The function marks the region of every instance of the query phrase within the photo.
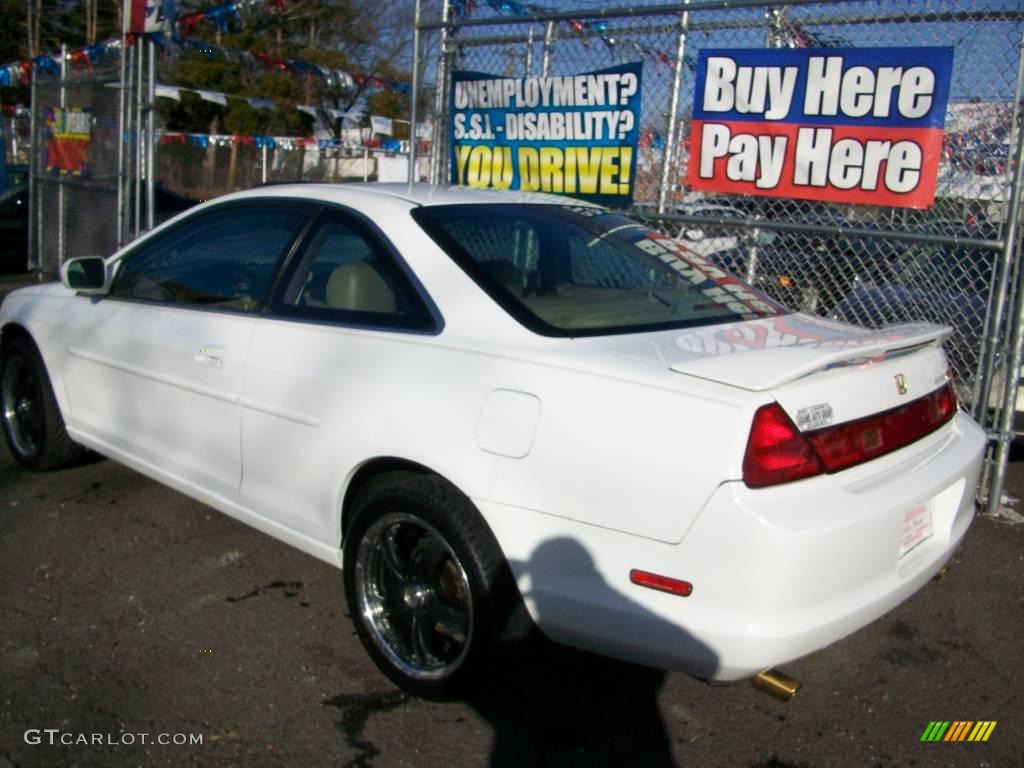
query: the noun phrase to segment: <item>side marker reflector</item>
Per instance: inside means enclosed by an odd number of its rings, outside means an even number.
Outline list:
[[[689,582],[655,574],[637,569],[631,569],[630,574],[630,581],[634,584],[679,596],[686,597],[690,596],[693,590],[693,585]]]

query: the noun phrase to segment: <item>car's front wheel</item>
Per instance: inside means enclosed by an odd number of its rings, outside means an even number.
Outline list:
[[[464,693],[468,682],[486,661],[515,605],[511,576],[493,535],[465,495],[439,477],[418,476],[376,489],[358,502],[346,534],[344,548],[346,598],[360,639],[379,668],[400,687],[423,698],[447,699]]]
[[[4,345],[0,368],[0,410],[5,437],[16,460],[27,468],[38,471],[57,469],[75,464],[83,458],[87,450],[72,441],[68,435],[43,361],[34,344],[26,338],[15,338]]]

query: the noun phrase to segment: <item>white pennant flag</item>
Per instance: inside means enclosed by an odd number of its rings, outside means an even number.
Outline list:
[[[180,101],[180,88],[168,86],[159,84],[155,86],[155,96],[172,99],[176,101]]]
[[[377,134],[392,135],[392,118],[370,115],[372,133]]]
[[[264,109],[272,111],[276,111],[276,106],[274,102],[266,99],[252,98],[247,98],[246,100],[249,105],[254,108]]]
[[[227,106],[227,98],[224,93],[202,90],[196,90],[195,92],[204,100],[209,102],[216,103],[223,106]]]

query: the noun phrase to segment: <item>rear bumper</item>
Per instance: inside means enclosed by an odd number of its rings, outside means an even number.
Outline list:
[[[515,527],[507,509],[491,508],[486,513],[510,559],[528,606],[539,628],[555,640],[656,667],[679,669],[706,678],[725,681],[741,679],[822,648],[868,624],[919,590],[951,556],[974,516],[974,497],[986,438],[970,418],[960,414],[948,427],[880,460],[833,475],[755,491],[736,481],[721,485],[680,543],[669,545],[533,513],[525,528],[543,541],[531,554],[512,528],[523,528],[525,510],[517,510]],[[692,582],[693,594],[685,599],[630,584],[629,569],[638,568]],[[899,552],[905,514],[923,505],[930,511],[932,535],[901,557]]]
[[[679,553],[681,562],[700,562],[701,578],[707,580],[699,609],[707,612],[700,635],[718,654],[716,679],[737,679],[817,650],[868,624],[915,593],[944,565],[964,536],[974,515],[974,498],[985,442],[983,432],[964,415],[938,439],[934,435],[926,451],[911,450],[881,473],[869,473],[865,468],[758,492],[735,482],[722,486],[682,544]],[[930,511],[932,535],[900,558],[899,551],[905,514],[924,505]],[[716,559],[700,555],[710,543],[746,529],[756,533],[734,538],[727,556]]]

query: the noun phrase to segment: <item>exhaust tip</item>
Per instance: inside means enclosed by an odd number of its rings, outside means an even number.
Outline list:
[[[794,696],[801,685],[800,681],[778,670],[770,669],[761,672],[751,679],[753,687],[758,690],[784,702],[788,702]]]

